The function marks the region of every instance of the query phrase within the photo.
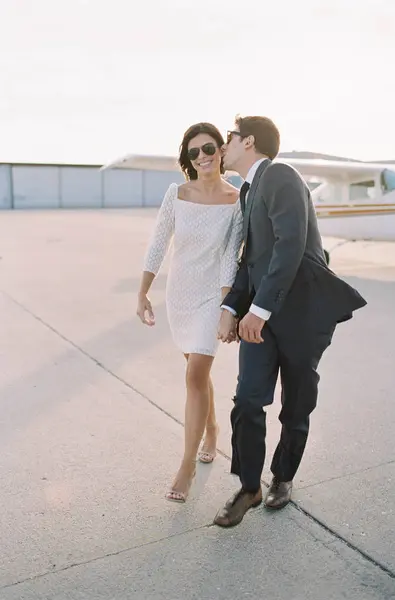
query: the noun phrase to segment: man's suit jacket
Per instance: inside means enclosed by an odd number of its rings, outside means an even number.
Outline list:
[[[353,311],[364,306],[366,302],[355,289],[339,278],[328,268],[324,254],[315,211],[308,186],[294,168],[284,163],[276,163],[266,160],[259,167],[250,187],[244,217],[244,247],[234,285],[222,304],[232,307],[240,318],[248,311],[251,303],[272,312],[270,323],[306,318],[314,329],[350,319]]]

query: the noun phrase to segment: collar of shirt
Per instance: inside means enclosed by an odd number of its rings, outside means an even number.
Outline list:
[[[257,161],[252,165],[247,174],[245,181],[251,184],[258,168],[259,168],[260,164],[266,160],[268,160],[266,158],[262,158]]]

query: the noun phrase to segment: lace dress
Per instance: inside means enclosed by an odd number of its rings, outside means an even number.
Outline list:
[[[168,319],[174,342],[184,354],[194,353],[214,356],[218,347],[217,330],[221,309],[221,287],[230,287],[233,283],[237,269],[237,261],[242,239],[242,217],[239,200],[234,204],[211,205],[194,203],[178,199],[178,184],[171,184],[165,195],[158,214],[155,226],[145,260],[144,269],[157,275],[172,241],[173,245],[170,267],[166,289],[166,302]]]

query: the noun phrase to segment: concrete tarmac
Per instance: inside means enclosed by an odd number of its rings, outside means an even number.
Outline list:
[[[236,529],[223,531],[211,524],[219,507],[239,485],[229,473],[230,437],[229,413],[237,375],[237,344],[221,346],[213,366],[217,410],[220,426],[219,455],[212,466],[198,465],[197,477],[186,505],[169,504],[163,497],[179,464],[183,444],[184,378],[185,361],[174,346],[166,320],[165,299],[167,260],[151,294],[158,324],[152,329],[141,326],[134,313],[142,259],[157,211],[136,209],[129,211],[1,212],[0,219],[0,600],[160,600],[228,600],[266,597],[272,600],[395,600],[395,371],[395,243],[324,241],[331,251],[332,268],[364,294],[369,306],[357,312],[353,320],[339,327],[332,345],[322,360],[319,404],[312,416],[311,433],[303,462],[296,478],[293,502],[282,511],[270,514],[263,507],[250,512]],[[268,466],[279,435],[279,396],[268,412]],[[266,466],[263,481],[268,482],[271,474]]]

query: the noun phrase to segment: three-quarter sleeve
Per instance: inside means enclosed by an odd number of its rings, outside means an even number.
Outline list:
[[[220,284],[221,288],[226,287],[230,287],[233,285],[238,267],[238,260],[243,237],[243,218],[239,201],[237,201],[232,219],[230,233],[223,253],[221,257],[220,270]]]
[[[169,187],[164,197],[157,216],[156,222],[145,257],[144,264],[144,270],[152,273],[156,276],[160,268],[169,248],[174,232],[175,213],[174,204],[178,185],[173,183]]]

